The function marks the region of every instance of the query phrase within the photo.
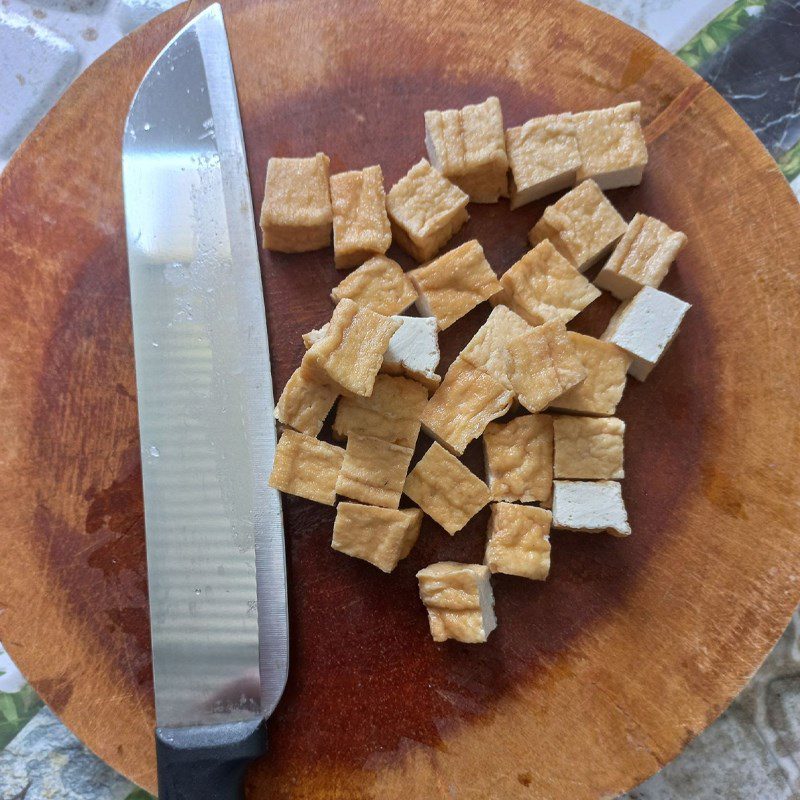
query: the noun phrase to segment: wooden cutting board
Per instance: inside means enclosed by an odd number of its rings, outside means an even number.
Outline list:
[[[330,153],[333,171],[381,163],[389,187],[423,154],[423,111],[500,96],[507,124],[519,124],[532,116],[641,99],[651,160],[642,186],[610,193],[626,218],[641,209],[688,233],[690,243],[663,287],[694,304],[676,343],[645,384],[631,381],[619,411],[628,424],[624,491],[635,533],[629,540],[555,532],[552,577],[544,584],[499,575],[494,581],[499,627],[485,647],[431,642],[413,572],[435,559],[480,560],[487,512],[452,539],[428,521],[417,547],[390,577],[329,549],[334,510],[292,498],[285,499],[293,655],[289,686],[271,724],[271,752],[249,774],[251,799],[594,798],[614,796],[655,772],[723,710],[766,656],[799,600],[797,347],[800,210],[771,158],[722,99],[679,61],[624,24],[571,0],[400,0],[344,2],[229,0],[224,7],[238,84],[255,206],[259,208],[268,156]],[[203,3],[180,6],[121,42],[84,74],[31,136],[0,178],[0,531],[0,638],[51,708],[101,757],[145,787],[154,787],[153,719],[139,454],[120,177],[120,146],[124,116],[138,83],[160,48]],[[301,359],[300,334],[329,318],[329,289],[339,281],[330,250],[302,255],[262,255],[276,390]],[[471,221],[452,244],[477,236],[499,272],[526,251],[526,232],[544,208],[542,203],[510,213],[506,202],[474,208]],[[442,335],[445,366],[489,312],[484,305]],[[615,304],[606,297],[577,319],[577,329],[599,334]],[[474,445],[466,462],[480,473],[482,455]]]

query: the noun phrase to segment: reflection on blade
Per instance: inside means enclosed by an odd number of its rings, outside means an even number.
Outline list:
[[[143,468],[154,673],[158,725],[171,726],[225,722],[270,713],[284,689],[287,667],[286,579],[279,494],[266,486],[275,446],[272,391],[262,291],[250,193],[231,65],[219,5],[214,5],[191,22],[163,51],[146,76],[128,114],[123,149],[123,170]]]

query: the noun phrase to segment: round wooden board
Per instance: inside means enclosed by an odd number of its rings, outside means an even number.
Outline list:
[[[789,188],[755,137],[720,97],[679,61],[624,24],[571,0],[401,0],[345,2],[230,0],[224,7],[237,79],[256,208],[260,207],[266,160],[273,155],[331,154],[333,171],[381,163],[389,187],[423,154],[423,111],[500,96],[508,125],[542,114],[641,99],[651,159],[642,186],[610,193],[626,218],[641,209],[688,233],[689,245],[663,287],[694,304],[671,351],[644,385],[631,381],[619,411],[628,424],[625,493],[635,534],[630,539],[555,533],[552,576],[545,584],[500,576],[494,580],[499,626],[485,647],[432,643],[413,573],[434,559],[480,560],[486,510],[453,539],[428,521],[417,547],[390,577],[329,549],[334,510],[287,497],[285,504],[291,600],[291,675],[285,696],[271,722],[271,752],[249,774],[250,798],[594,798],[614,796],[653,773],[720,712],[751,676],[783,629],[798,599],[798,447],[797,270],[800,212]],[[0,638],[45,700],[93,750],[136,782],[154,788],[153,721],[139,453],[120,176],[121,127],[135,87],[162,46],[203,4],[180,6],[124,40],[85,73],[32,135],[0,178],[0,432],[0,513],[4,556],[0,565]],[[340,279],[329,251],[293,256],[262,254],[276,390],[302,357],[301,334],[330,316],[329,289]],[[452,244],[477,236],[500,272],[526,251],[525,234],[544,204],[510,212],[506,202],[474,208],[472,220]],[[488,314],[484,305],[444,334],[444,367]],[[578,329],[599,334],[614,304],[606,297],[578,319]],[[472,469],[482,469],[477,445],[466,454]]]

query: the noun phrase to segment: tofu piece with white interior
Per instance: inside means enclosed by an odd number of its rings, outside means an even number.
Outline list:
[[[426,386],[429,391],[434,391],[442,379],[436,372],[440,359],[440,352],[438,340],[438,325],[435,317],[421,317],[393,316],[392,319],[401,323],[401,327],[394,333],[384,354],[381,372],[393,375],[400,375],[413,379]]]
[[[612,535],[622,537],[630,535],[631,530],[622,496],[621,485],[618,481],[565,481],[555,480],[554,485],[552,512],[552,527],[560,529],[588,532],[599,532],[606,531]]]
[[[434,641],[440,642],[451,639],[466,643],[484,643],[497,624],[494,609],[494,600],[490,581],[491,573],[489,567],[484,565],[449,562],[438,562],[427,567],[417,573],[421,598],[427,610],[431,635]]]
[[[593,180],[586,180],[546,208],[542,216],[529,232],[529,241],[534,246],[546,239],[580,272],[584,272],[612,249],[627,230],[627,224]]]
[[[627,372],[639,381],[644,381],[675,337],[682,321],[691,305],[665,292],[646,286],[629,301],[623,304],[615,313],[601,339],[614,344],[632,357]]]
[[[570,113],[563,113],[531,119],[521,126],[510,128],[506,130],[506,146],[511,174],[509,190],[511,210],[550,194],[573,186],[581,161],[575,124]]]
[[[447,178],[468,194],[473,202],[493,203],[507,193],[507,174],[508,166],[500,101],[497,97],[491,96],[481,103],[443,111],[426,111],[424,116],[426,133],[425,143],[431,164]]]
[[[635,101],[608,108],[586,111],[573,114],[581,157],[581,164],[577,172],[577,182],[592,178],[604,191],[625,186],[639,185],[649,157],[640,121],[641,102]]]
[[[470,218],[466,208],[470,197],[457,186],[448,180],[426,160],[422,159],[402,178],[391,188],[386,198],[386,206],[395,241],[419,263],[431,259],[464,224]]]
[[[595,279],[595,285],[608,291],[620,300],[629,299],[644,286],[658,287],[666,276],[673,261],[686,244],[687,238],[684,233],[673,230],[665,223],[653,217],[637,213],[630,222],[625,233]]]
[[[376,376],[382,364],[383,356],[393,335],[401,325],[390,318],[359,306],[346,297],[338,303],[329,322],[324,329],[324,335],[312,343],[302,361],[304,369],[311,370],[320,380],[329,381],[353,394],[369,397],[372,393]]]
[[[436,317],[440,330],[445,329],[477,306],[502,289],[495,273],[486,258],[482,247],[478,241],[473,239],[443,254],[434,260],[407,273],[419,295],[415,304],[421,315]]]

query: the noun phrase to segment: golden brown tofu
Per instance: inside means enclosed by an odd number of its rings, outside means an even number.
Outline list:
[[[489,422],[507,413],[513,401],[513,392],[485,371],[474,367],[460,356],[452,364],[439,387],[428,402],[420,417],[424,431],[453,453],[462,454],[467,445],[482,434]]]
[[[440,642],[451,639],[466,643],[483,643],[497,626],[494,610],[494,601],[490,580],[490,571],[487,566],[452,562],[437,562],[417,572],[421,599],[427,610],[431,634],[434,641]]]
[[[425,111],[426,146],[430,162],[438,171],[468,194],[473,202],[493,203],[507,194],[507,178],[508,162],[506,154],[501,107],[498,97],[490,97],[482,103],[466,106],[459,110]]]
[[[647,149],[640,122],[641,103],[637,101],[622,104],[614,107],[577,113],[572,115],[576,127],[581,160],[577,173],[577,181],[592,179],[604,190],[640,184],[648,158]]]
[[[460,357],[471,365],[488,373],[507,388],[511,388],[508,372],[508,362],[507,345],[513,339],[525,333],[532,328],[525,320],[502,304],[493,309],[486,322],[476,333],[461,352]]]
[[[554,421],[554,475],[556,479],[601,480],[624,478],[623,455],[623,444],[625,424],[622,420],[615,417],[605,417],[555,416]]]
[[[611,250],[624,233],[627,227],[625,222],[605,196],[594,181],[586,180],[546,208],[541,218],[529,232],[529,240],[533,246],[546,239],[550,240],[555,248],[581,272],[585,271]]]
[[[554,319],[566,324],[598,297],[602,293],[594,286],[568,261],[558,252],[549,240],[544,240],[527,253],[499,278],[503,290],[489,300],[493,305],[504,304],[530,324],[536,326]]]
[[[364,436],[351,433],[348,437],[344,460],[337,481],[336,488],[337,494],[365,504],[395,509],[399,507],[399,503],[408,469],[414,449],[394,444],[372,436]]]
[[[331,292],[331,298],[335,304],[345,298],[349,298],[359,306],[387,316],[400,314],[411,306],[417,298],[417,292],[399,264],[383,255],[377,255],[368,260],[342,280]]]
[[[346,297],[337,305],[322,337],[312,344],[302,362],[309,367],[323,373],[338,386],[356,395],[371,396],[375,379],[392,336],[400,328],[400,323],[393,319],[360,307],[354,302]]]
[[[657,288],[666,276],[672,263],[687,241],[685,234],[675,231],[658,219],[637,213],[631,221],[624,235],[599,273],[595,281],[596,285],[607,290],[620,300],[629,299],[645,286]]]
[[[315,437],[319,434],[325,419],[336,401],[338,394],[336,389],[318,380],[313,372],[307,370],[301,365],[290,377],[282,392],[275,409],[275,416],[279,422],[307,435]]]
[[[408,273],[419,295],[416,304],[421,315],[436,317],[439,330],[444,330],[485,300],[501,290],[501,286],[494,272],[485,257],[483,249],[478,240],[470,240],[427,264]]]
[[[614,414],[624,391],[626,380],[626,373],[632,358],[620,348],[613,344],[601,341],[592,337],[570,331],[567,334],[587,372],[585,380],[567,391],[552,402],[552,407],[559,410],[566,410],[600,416],[610,416]]]
[[[380,165],[337,174],[330,177],[330,189],[333,217],[334,264],[339,269],[352,267],[362,263],[373,255],[385,253],[391,243],[391,230],[386,210],[382,171]]]
[[[365,560],[387,573],[391,572],[400,560],[406,557],[415,544],[419,534],[423,513],[418,509],[395,510],[346,502],[339,502],[333,531],[332,548],[349,556]]]
[[[405,480],[404,493],[427,514],[452,535],[461,530],[472,517],[489,502],[490,497],[488,487],[454,456],[435,442],[410,472]]]
[[[492,572],[518,576],[535,580],[545,580],[549,574],[551,549],[549,537],[552,518],[551,511],[537,507],[502,502],[492,504],[484,562]]]
[[[550,194],[573,186],[581,161],[575,125],[570,114],[566,113],[531,119],[522,126],[511,128],[506,131],[506,146],[511,173],[510,190],[510,209],[514,209]]]
[[[521,405],[533,414],[541,411],[569,388],[579,384],[586,377],[587,372],[576,351],[562,322],[554,320],[530,330],[510,341],[507,346],[508,358],[508,374],[511,385]]]
[[[419,262],[426,261],[433,257],[441,248],[463,225],[469,217],[466,207],[469,200],[468,195],[445,178],[423,158],[402,178],[392,187],[385,199],[394,237],[398,244]]]
[[[276,448],[273,468],[269,480],[269,485],[282,492],[295,495],[327,505],[335,505],[336,484],[345,453],[343,449],[298,432],[288,429],[283,432]]]
[[[553,478],[553,431],[552,418],[545,414],[522,415],[506,424],[492,423],[487,426],[483,439],[486,473],[492,500],[515,502],[548,502],[551,498]]]
[[[415,381],[402,377],[395,377],[381,374],[377,376],[372,394],[369,398],[359,397],[342,397],[338,405],[333,427],[334,436],[341,440],[352,434],[376,437],[411,449],[415,446],[421,425],[420,417],[428,401],[427,389]]]
[[[264,199],[261,212],[260,223],[263,235],[263,246],[268,249],[284,252],[303,252],[323,248],[330,244],[332,228],[332,209],[329,188],[329,158],[319,152],[316,156],[307,158],[272,158],[268,161]]]

